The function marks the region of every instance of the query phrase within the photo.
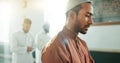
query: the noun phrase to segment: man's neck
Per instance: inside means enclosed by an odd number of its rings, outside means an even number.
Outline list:
[[[75,28],[71,26],[66,25],[65,27],[69,29],[71,31],[77,35],[78,35],[78,32],[76,30],[75,32]]]
[[[25,33],[29,33],[28,32],[23,29],[24,34]]]

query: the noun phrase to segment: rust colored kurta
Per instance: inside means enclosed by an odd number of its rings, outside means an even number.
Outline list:
[[[54,39],[53,39],[43,48],[42,53],[42,63],[94,63],[94,61],[91,56],[88,50],[86,43],[82,40],[74,33],[70,31],[70,30],[65,27],[64,27],[62,31],[59,33],[58,34],[55,38],[54,36]]]

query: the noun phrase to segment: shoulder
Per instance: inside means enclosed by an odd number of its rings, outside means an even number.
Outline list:
[[[41,32],[37,33],[35,37],[37,37],[35,38],[42,40],[40,39],[44,40],[47,36],[44,32]]]
[[[38,36],[45,35],[45,33],[44,32],[40,32],[35,35]]]
[[[66,45],[64,44],[64,40],[62,40],[65,39],[61,37],[63,36],[60,36],[59,34],[53,38],[43,49],[42,52],[42,60],[44,61],[48,60],[51,61],[51,60],[55,62],[55,61],[58,62],[58,58],[65,59],[66,59],[66,56],[69,56],[69,53],[67,49],[66,50]],[[51,59],[51,57],[52,57],[52,58]],[[61,38],[62,38],[62,39],[61,39]]]
[[[31,32],[26,33],[31,36],[33,36]]]
[[[17,31],[12,34],[14,36],[21,35],[22,33],[22,31]]]
[[[60,35],[62,34],[57,34],[59,35],[56,35],[53,39],[49,41],[45,47],[43,49],[43,53],[49,51],[54,51],[58,52],[59,50],[63,51],[61,50],[65,49],[65,44],[64,40],[65,38]]]

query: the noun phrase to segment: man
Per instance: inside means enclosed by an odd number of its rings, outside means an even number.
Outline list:
[[[62,31],[58,33],[59,34],[50,41],[52,42],[50,42],[46,45],[47,46],[43,48],[42,53],[42,63],[94,63],[94,61],[91,56],[88,50],[88,48],[85,42],[85,41],[78,37],[79,32],[83,34],[86,34],[89,27],[92,23],[92,18],[93,12],[92,3],[90,1],[82,0],[71,0],[67,3],[69,3],[67,7],[66,19],[66,23]]]
[[[33,63],[32,51],[33,51],[35,45],[34,40],[32,36],[29,32],[30,28],[32,23],[30,19],[26,18],[25,17],[23,24],[23,29],[20,31],[14,33],[12,37],[11,47],[12,53],[12,63]]]
[[[36,63],[41,63],[41,54],[40,54],[42,50],[42,49],[49,40],[50,40],[49,31],[50,26],[49,23],[45,22],[47,23],[44,23],[43,27],[43,31],[37,34],[36,37],[36,43],[37,47],[36,54]]]

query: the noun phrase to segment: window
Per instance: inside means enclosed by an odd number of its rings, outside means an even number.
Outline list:
[[[8,41],[9,28],[9,23],[11,19],[12,11],[12,4],[11,6],[10,2],[6,1],[8,2],[4,1],[0,1],[0,30],[1,28],[0,33],[0,42],[8,42],[9,40]]]
[[[56,35],[57,32],[60,31],[65,23],[66,19],[65,14],[65,8],[66,2],[69,0],[45,0],[44,3],[45,12],[44,10],[45,14],[44,18],[45,16],[44,20],[45,19],[44,21],[46,21],[50,23],[50,36],[52,36]]]

